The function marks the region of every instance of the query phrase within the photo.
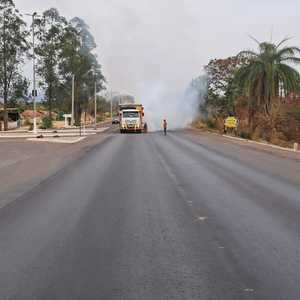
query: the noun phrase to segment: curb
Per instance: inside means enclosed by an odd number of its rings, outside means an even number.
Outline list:
[[[270,147],[279,150],[287,151],[289,152],[296,153],[300,154],[300,152],[299,150],[295,150],[292,148],[287,148],[271,144],[268,143],[258,142],[251,140],[239,138],[226,135],[222,134],[224,135],[219,135],[224,137],[226,138],[241,141],[258,145]]]
[[[18,139],[18,138],[22,139],[35,138],[39,135],[43,135],[46,138],[50,137],[54,137],[58,135],[61,137],[78,137],[79,135],[78,131],[58,131],[55,133],[52,131],[40,131],[36,134],[34,134],[30,132],[28,132],[24,134],[14,134],[10,133],[2,134],[0,132],[0,139]],[[90,136],[105,132],[105,131],[109,129],[109,127],[103,127],[103,128],[95,130],[86,130],[81,132],[82,137],[83,136]]]
[[[43,135],[45,137],[43,138],[48,138],[52,137],[59,136],[63,138],[64,137],[78,137],[79,135],[80,134],[64,133],[59,133],[51,134],[39,133],[36,135],[31,135],[33,134],[27,135],[10,135],[6,136],[0,135],[0,139],[22,139],[35,138],[39,135]],[[82,133],[82,136],[92,136],[97,134],[95,133],[86,133],[88,132],[84,133],[86,134]]]
[[[85,139],[87,137],[80,137],[74,140],[68,140],[60,138],[44,138],[40,139],[36,138],[28,138],[27,141],[40,142],[58,143],[65,144],[74,144],[79,142]]]
[[[235,137],[223,134],[221,134],[214,132],[207,131],[203,131],[199,129],[191,127],[190,129],[198,131],[203,132],[214,135],[230,139],[247,143],[255,144],[257,145],[264,146],[279,150],[286,151],[298,154],[300,154],[300,152],[299,150],[295,150],[292,148],[287,148],[275,145],[269,143],[259,142],[251,140]]]

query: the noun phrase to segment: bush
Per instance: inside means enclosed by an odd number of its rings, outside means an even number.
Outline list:
[[[105,118],[102,114],[101,116],[97,116],[97,123],[103,122],[105,119]]]
[[[285,140],[285,138],[283,134],[279,132],[274,132],[271,137],[270,140],[271,143],[282,147],[291,147],[291,143],[289,143],[289,142]]]
[[[24,121],[24,126],[32,126],[33,124],[30,119],[26,118]]]
[[[200,120],[198,120],[194,121],[191,125],[193,127],[199,129],[206,130],[207,128],[206,122],[205,124],[204,122]]]
[[[242,131],[241,130],[240,135],[241,138],[251,140],[251,134],[248,132]]]
[[[48,117],[44,117],[42,120],[42,126],[41,124],[40,129],[47,129],[52,128],[53,124],[52,123],[52,119]]]
[[[60,121],[64,121],[65,120],[64,115],[66,113],[62,112],[58,112],[57,117],[57,119],[55,120]]]
[[[212,119],[207,119],[206,122],[207,127],[210,129],[216,129],[217,127],[216,120]]]

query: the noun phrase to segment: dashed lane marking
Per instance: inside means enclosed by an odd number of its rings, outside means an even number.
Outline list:
[[[195,221],[198,222],[205,222],[208,218],[209,217],[203,216],[198,216]]]

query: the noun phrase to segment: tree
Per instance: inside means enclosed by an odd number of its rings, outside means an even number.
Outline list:
[[[20,75],[20,71],[19,68],[23,61],[24,54],[28,51],[29,46],[27,40],[28,32],[26,29],[26,25],[22,18],[22,16],[16,8],[12,0],[0,0],[0,55],[1,62],[0,65],[0,86],[4,101],[4,130],[8,130],[8,120],[7,107],[10,95],[14,84]]]
[[[101,67],[97,60],[96,56],[93,52],[96,47],[95,41],[89,30],[88,26],[81,18],[75,18],[69,23],[65,18],[61,17],[56,9],[51,9],[44,12],[42,19],[35,21],[39,28],[38,35],[39,43],[36,52],[39,57],[39,66],[38,71],[43,81],[43,85],[45,88],[49,111],[50,116],[54,103],[59,110],[70,111],[71,102],[72,79],[74,75],[76,81],[75,88],[75,99],[77,111],[81,111],[83,107],[87,109],[87,102],[94,93],[95,81],[98,93],[103,87],[104,78],[102,74]]]
[[[78,17],[76,17],[71,20],[71,23],[74,28],[75,28],[80,37],[81,51],[90,54],[97,46],[94,38],[90,31],[90,29],[86,22],[82,19]]]
[[[83,61],[80,56],[79,49],[80,51],[80,37],[78,33],[74,27],[68,22],[68,26],[64,30],[64,35],[62,36],[61,49],[59,55],[59,59],[58,70],[60,79],[61,79],[57,88],[57,94],[59,94],[59,98],[57,98],[55,103],[58,110],[66,112],[70,111],[71,107],[71,101],[72,79],[73,75],[82,68]]]
[[[286,95],[299,89],[300,77],[300,73],[289,64],[292,63],[300,63],[300,58],[296,56],[300,53],[300,48],[296,47],[282,47],[289,39],[284,39],[278,44],[267,42],[260,43],[257,41],[259,48],[259,52],[249,51],[242,51],[237,57],[245,56],[248,57],[248,63],[240,68],[235,75],[234,80],[241,90],[243,95],[249,99],[249,116],[250,130],[253,131],[253,117],[256,111],[262,112],[269,119],[273,108],[272,107],[280,102],[282,96]]]
[[[237,57],[233,56],[225,59],[217,59],[211,60],[207,66],[205,66],[205,70],[208,78],[208,87],[206,101],[202,106],[202,110],[212,116],[216,118],[221,117],[225,117],[234,112],[234,106],[235,96],[237,92],[236,86],[233,82],[234,75],[236,70],[240,67],[246,64],[247,60],[244,56]]]
[[[28,91],[29,87],[29,81],[20,74],[17,74],[13,79],[11,85],[12,86],[10,92],[9,97],[8,106],[13,107],[13,108],[17,106],[23,106],[27,104]]]
[[[82,109],[87,110],[88,104],[88,100],[94,95],[95,85],[96,83],[96,91],[98,92],[104,89],[105,78],[102,73],[101,66],[98,61],[98,59],[94,51],[97,47],[95,40],[93,36],[89,30],[89,26],[80,18],[76,17],[71,20],[71,24],[76,31],[79,37],[79,44],[77,48],[69,49],[71,57],[69,63],[65,66],[71,73],[75,75],[76,83],[76,88],[77,118],[77,122],[80,117],[80,113],[79,113]]]
[[[191,81],[190,85],[188,86],[187,93],[188,94],[195,96],[196,96],[199,104],[199,109],[201,113],[206,115],[205,108],[204,110],[205,102],[206,98],[207,100],[208,88],[208,77],[205,73],[205,75],[201,75]]]
[[[52,117],[53,102],[58,101],[59,95],[58,91],[62,80],[60,76],[59,67],[62,56],[64,38],[67,29],[69,25],[66,19],[60,15],[56,8],[52,8],[45,11],[42,18],[36,19],[35,24],[38,28],[37,34],[38,44],[36,48],[36,53],[38,57],[38,64],[37,71],[42,81],[40,82],[41,86],[45,88],[45,93],[47,100],[50,120]]]
[[[80,35],[74,27],[71,27],[68,35],[65,36],[63,47],[62,56],[66,59],[62,59],[60,65],[60,75],[64,78],[64,82],[61,86],[61,91],[63,91],[64,97],[66,99],[70,99],[71,97],[70,93],[72,84],[72,77],[75,76],[75,98],[77,114],[76,115],[77,122],[79,121],[79,117],[78,113],[82,110],[83,99],[89,96],[86,93],[86,87],[88,79],[88,75],[92,68],[91,62],[89,58],[81,49],[82,48]]]
[[[79,51],[81,55],[83,55],[90,65],[90,70],[86,73],[87,77],[87,87],[89,91],[91,95],[94,91],[95,81],[97,86],[97,92],[104,88],[103,83],[104,85],[105,79],[102,73],[101,66],[98,61],[98,58],[94,51],[97,47],[95,40],[89,29],[89,26],[80,18],[76,17],[71,20],[71,23],[78,33],[80,37],[80,49]]]

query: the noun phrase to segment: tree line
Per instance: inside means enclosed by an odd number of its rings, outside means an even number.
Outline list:
[[[295,46],[287,46],[288,39],[284,39],[280,43],[268,42],[260,42],[254,39],[258,47],[258,51],[241,51],[238,55],[222,59],[213,59],[205,67],[205,74],[193,81],[195,88],[199,87],[199,83],[205,83],[205,94],[203,97],[203,88],[199,89],[201,93],[200,98],[200,108],[202,119],[207,120],[212,127],[218,127],[222,128],[225,118],[229,116],[240,116],[242,122],[244,134],[250,138],[256,135],[260,138],[265,138],[270,139],[281,130],[280,125],[283,113],[283,105],[288,98],[293,100],[296,103],[295,99],[300,97],[300,75],[297,67],[300,63],[300,48]],[[297,129],[300,133],[300,111],[295,108],[293,112],[298,125]],[[286,131],[291,130],[291,128],[286,128]]]
[[[20,98],[26,98],[30,84],[29,80],[24,77],[22,67],[27,59],[36,59],[36,71],[39,89],[44,90],[45,105],[48,109],[50,121],[52,117],[53,108],[67,111],[71,111],[71,96],[73,75],[75,79],[75,118],[79,121],[82,110],[86,110],[89,104],[88,100],[94,95],[95,87],[97,92],[104,89],[105,80],[95,50],[97,46],[87,24],[83,19],[76,17],[70,20],[61,15],[57,9],[51,8],[42,13],[34,15],[32,24],[28,26],[24,20],[24,14],[19,11],[12,0],[0,0],[0,94],[3,98],[4,114],[4,129],[8,130],[8,120],[7,107],[15,106]],[[34,53],[32,35],[33,31],[35,39]]]

